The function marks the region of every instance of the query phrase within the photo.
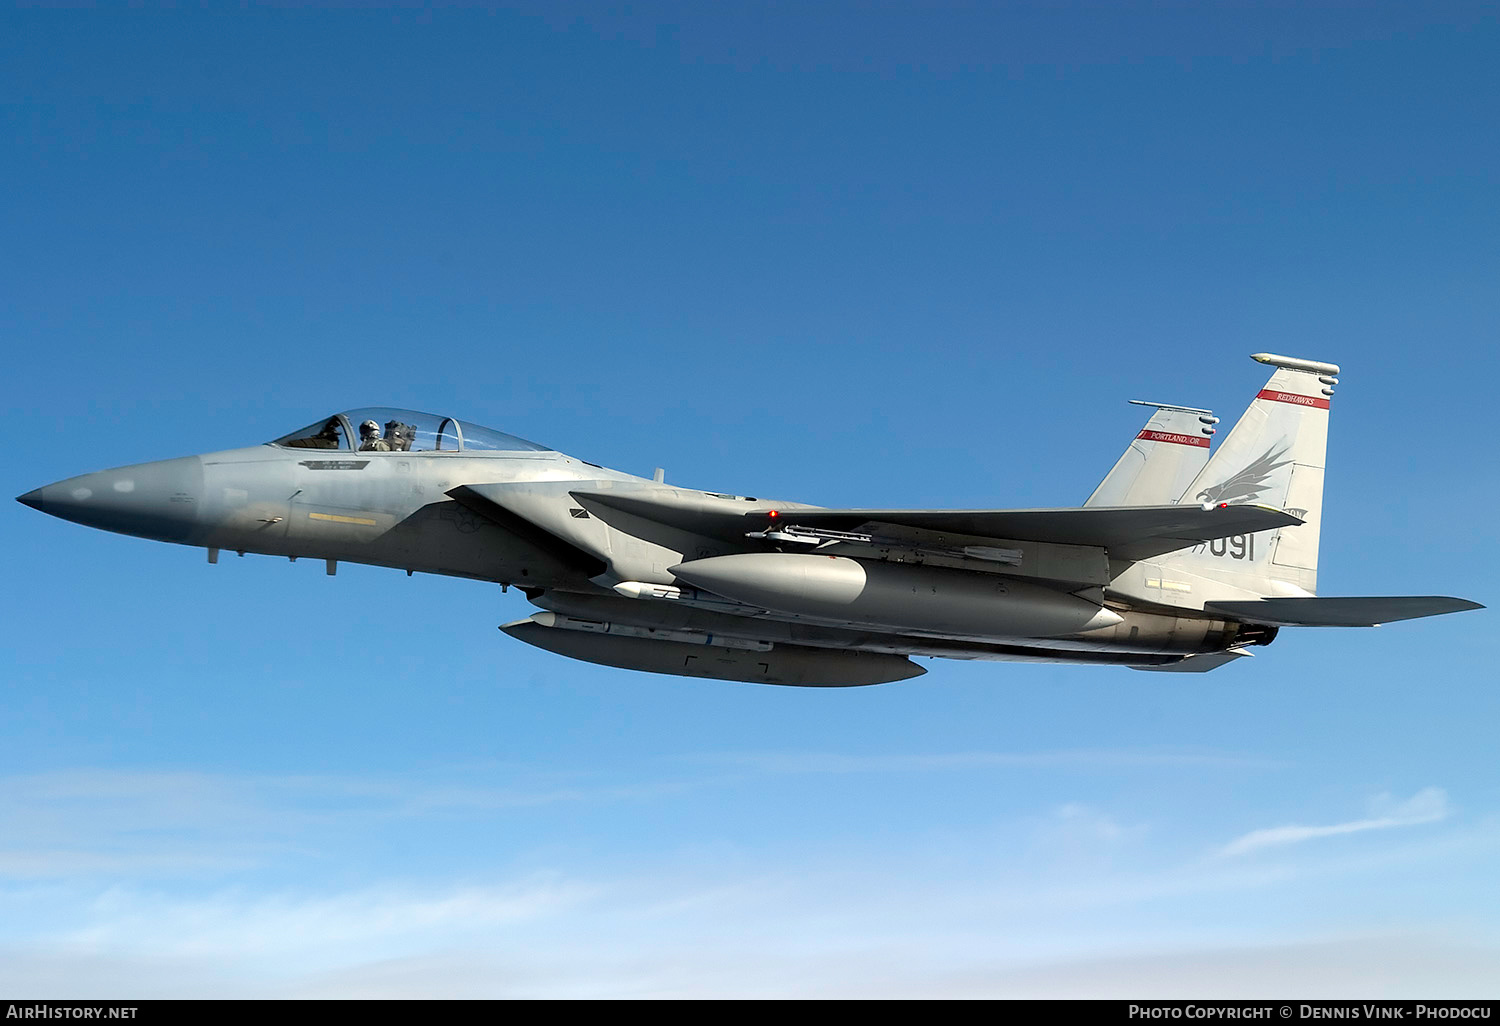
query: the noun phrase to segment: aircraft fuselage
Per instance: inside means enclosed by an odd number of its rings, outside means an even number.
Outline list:
[[[545,608],[612,625],[749,637],[802,646],[1013,661],[1164,662],[1190,653],[1223,649],[1245,632],[1236,624],[1084,602],[1044,585],[959,570],[883,564],[865,585],[863,601],[886,612],[855,624],[841,618],[836,603],[809,601],[807,587],[787,586],[788,601],[753,593],[746,602],[645,602],[620,597],[610,586],[623,576],[598,559],[526,520],[478,502],[466,503],[450,494],[463,486],[533,484],[565,496],[571,486],[613,484],[628,490],[690,496],[743,511],[801,508],[801,504],[682,489],[596,466],[553,451],[478,454],[299,449],[267,444],[96,472],[58,482],[23,496],[22,501],[61,518],[119,533],[221,551],[366,564],[516,585]],[[721,540],[689,536],[654,538],[643,556],[639,537],[603,524],[603,555],[617,550],[632,579],[667,585],[678,583],[670,566],[735,552]],[[928,594],[953,608],[957,621],[938,615],[904,627],[899,622],[904,595],[903,571],[921,575]],[[581,520],[582,509],[564,498],[558,516]],[[997,614],[1002,605],[1024,615],[1019,621]],[[1059,628],[1048,631],[1047,611],[1053,611]],[[748,583],[765,587],[763,568]],[[1041,643],[1032,635],[1040,627],[1050,640]]]
[[[1150,421],[1084,507],[1016,510],[839,509],[678,487],[600,467],[514,436],[446,417],[378,407],[338,414],[265,445],[100,471],[39,488],[19,500],[63,518],[103,529],[208,549],[325,560],[331,574],[342,560],[517,585],[542,612],[501,627],[509,636],[563,655],[619,667],[740,681],[821,686],[879,683],[924,673],[909,657],[1113,664],[1201,673],[1249,655],[1248,646],[1269,644],[1282,626],[1363,626],[1478,608],[1472,601],[1443,596],[1321,597],[1316,592],[1328,412],[1339,369],[1334,364],[1256,353],[1275,372],[1217,451],[1204,457],[1216,418],[1202,409],[1157,405]]]

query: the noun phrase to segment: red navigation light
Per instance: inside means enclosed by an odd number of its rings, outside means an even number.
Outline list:
[[[767,514],[769,518],[778,518],[780,515],[779,511],[775,510],[770,510]]]
[[[1218,508],[1228,508],[1229,504],[1226,502],[1221,502]]]

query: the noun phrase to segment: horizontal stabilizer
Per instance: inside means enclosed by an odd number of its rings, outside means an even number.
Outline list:
[[[1481,604],[1458,598],[1438,596],[1394,596],[1390,597],[1277,597],[1257,600],[1209,602],[1205,607],[1206,612],[1223,614],[1237,620],[1279,626],[1368,627],[1390,622],[1482,608]]]
[[[1200,673],[1211,671],[1241,658],[1253,657],[1254,653],[1242,648],[1234,648],[1221,652],[1212,652],[1189,656],[1179,661],[1160,665],[1132,666],[1132,669],[1156,672]]]

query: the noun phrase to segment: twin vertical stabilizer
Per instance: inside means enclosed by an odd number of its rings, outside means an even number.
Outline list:
[[[1257,504],[1285,510],[1303,521],[1300,525],[1204,543],[1163,559],[1162,566],[1230,586],[1235,591],[1262,596],[1294,596],[1315,594],[1329,411],[1340,368],[1332,364],[1262,353],[1252,358],[1277,369],[1178,501],[1183,504]]]
[[[1131,404],[1155,408],[1153,414],[1105,478],[1084,503],[1084,507],[1153,505],[1177,503],[1209,458],[1210,442],[1218,420],[1209,410],[1132,400]]]

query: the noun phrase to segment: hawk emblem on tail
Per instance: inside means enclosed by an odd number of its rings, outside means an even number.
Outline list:
[[[1292,459],[1286,457],[1287,445],[1273,451],[1269,450],[1220,483],[1207,488],[1197,494],[1199,500],[1207,503],[1230,502],[1252,502],[1258,499],[1264,491],[1271,487],[1271,478],[1276,471],[1292,463]]]

